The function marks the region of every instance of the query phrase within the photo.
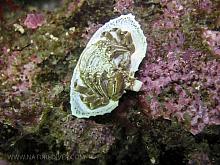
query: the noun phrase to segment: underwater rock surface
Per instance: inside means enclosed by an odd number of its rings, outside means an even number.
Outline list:
[[[219,51],[219,26],[220,8],[218,0],[188,0],[184,1],[178,0],[118,0],[114,1],[100,0],[65,0],[56,5],[51,1],[44,5],[45,1],[41,1],[39,5],[48,6],[50,2],[53,7],[45,7],[51,11],[42,10],[26,0],[2,0],[0,4],[0,128],[0,162],[10,164],[121,164],[165,164],[220,164],[220,133],[219,120],[220,114],[219,68],[220,64]],[[139,23],[147,39],[147,56],[141,64],[135,76],[144,83],[140,92],[127,91],[119,100],[119,106],[111,113],[86,119],[78,119],[71,115],[71,110],[69,101],[71,76],[80,56],[93,34],[103,25],[110,20],[129,13],[133,14]],[[40,12],[44,17],[44,22],[33,29],[28,28],[24,23],[29,14],[38,14]]]
[[[219,35],[217,31],[203,30],[203,28],[209,29],[208,25],[200,25],[203,20],[202,15],[210,13],[214,14],[216,8],[218,8],[217,4],[210,3],[205,5],[203,1],[195,3],[187,3],[179,1],[165,1],[160,3],[165,8],[163,13],[158,18],[151,22],[150,26],[152,31],[149,35],[149,44],[148,55],[139,73],[139,77],[144,83],[142,90],[145,94],[139,98],[151,109],[144,112],[146,113],[154,118],[162,117],[170,120],[175,118],[181,123],[185,123],[192,134],[196,134],[200,133],[206,125],[220,125],[220,88],[219,84],[220,80],[220,68],[218,47],[219,43]],[[199,18],[196,23],[188,13],[194,8],[192,15]],[[193,34],[189,33],[188,30],[194,30]],[[209,9],[204,10],[205,6]],[[190,23],[195,24],[191,27]],[[163,43],[158,45],[156,42]],[[195,43],[191,42],[193,38]],[[203,50],[205,49],[209,49],[211,51]],[[216,27],[220,25],[212,25]],[[216,16],[220,14],[217,12]],[[196,45],[197,43],[201,46]]]

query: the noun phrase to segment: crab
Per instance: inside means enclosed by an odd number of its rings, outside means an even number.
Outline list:
[[[110,100],[116,101],[121,97],[125,89],[131,89],[133,82],[134,84],[135,79],[129,71],[128,69],[130,64],[131,58],[131,54],[133,54],[135,50],[131,35],[128,31],[123,31],[118,28],[113,28],[112,30],[103,32],[101,39],[87,49],[82,56],[81,60],[79,61],[79,65],[80,77],[83,82],[86,86],[79,85],[76,80],[74,84],[75,91],[79,92],[81,100],[91,109],[95,109],[101,106],[107,105]]]
[[[107,22],[94,33],[81,54],[79,59],[74,69],[70,87],[70,97],[71,111],[73,115],[79,118],[88,118],[92,116],[103,115],[112,111],[118,106],[119,100],[127,90],[135,91],[137,92],[141,90],[142,82],[135,78],[135,74],[141,62],[146,55],[147,45],[146,39],[139,23],[135,20],[135,16],[131,14],[127,14],[110,20]]]

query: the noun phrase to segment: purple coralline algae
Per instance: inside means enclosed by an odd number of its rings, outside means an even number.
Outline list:
[[[83,4],[85,0],[75,0],[73,1],[69,1],[71,2],[66,1],[68,3],[67,6],[67,14],[66,15],[67,17],[71,15],[72,14],[73,16],[74,12],[75,14],[77,10],[80,9],[80,8]],[[65,2],[64,0],[63,3],[65,6]]]
[[[102,24],[97,24],[89,22],[88,21],[89,26],[85,28],[84,33],[83,32],[82,36],[84,43],[82,43],[86,45],[92,36],[99,28],[103,26]]]
[[[42,61],[35,55],[30,56],[29,59],[30,61],[24,65],[22,59],[22,55],[19,51],[7,52],[6,47],[4,47],[3,50],[4,55],[8,58],[5,60],[7,65],[6,69],[2,71],[2,75],[3,73],[4,77],[7,77],[9,82],[12,83],[13,95],[20,95],[28,90],[32,85],[32,78],[36,72],[36,65]],[[22,64],[23,64],[23,66],[19,66]],[[20,79],[19,80],[19,81],[16,80]]]
[[[200,0],[199,2],[198,0],[198,5],[200,10],[203,10],[207,12],[208,13],[210,13],[212,9],[212,2],[209,0]]]
[[[147,58],[144,60],[139,72],[139,78],[144,84],[142,87],[143,94],[140,95],[140,102],[143,107],[145,107],[144,113],[154,118],[162,117],[169,120],[176,118],[179,122],[184,124],[185,128],[193,134],[198,134],[208,125],[220,125],[220,64],[218,59],[214,58],[210,52],[205,51],[187,45],[186,40],[188,41],[181,24],[182,19],[189,17],[188,11],[193,11],[191,5],[190,7],[182,1],[171,0],[173,1],[161,1],[160,3],[164,8],[163,14],[158,17],[158,20],[153,21],[148,28],[152,28],[152,32],[147,35],[148,47]],[[200,37],[205,39],[204,44],[208,44],[209,48],[214,54],[219,55],[219,32],[208,30],[204,30],[204,32]],[[203,1],[198,4],[194,4],[197,9],[208,7],[211,11],[211,4],[205,4]]]
[[[71,13],[75,11],[76,9],[77,4],[74,2],[72,2],[68,4],[68,12]]]
[[[63,128],[65,136],[64,137],[64,143],[68,150],[68,154],[73,158],[82,158],[80,159],[89,158],[94,159],[100,156],[99,155],[99,154],[103,154],[108,152],[110,148],[114,143],[115,141],[115,137],[113,136],[112,127],[110,126],[95,123],[94,121],[82,119],[77,119],[73,120],[72,118],[67,118],[67,120]]]
[[[28,14],[24,22],[24,24],[27,28],[32,29],[36,29],[41,26],[42,26],[45,21],[44,15],[40,13],[31,13],[33,14]]]
[[[205,29],[203,31],[202,37],[203,35],[204,41],[204,42],[208,44],[211,51],[215,54],[219,56],[220,56],[220,32],[218,31],[216,31]]]
[[[201,164],[210,165],[212,164],[209,157],[207,153],[201,152],[196,152],[191,155],[190,156],[190,160],[188,162],[189,165],[199,164],[203,165]]]
[[[39,120],[39,116],[41,111],[40,108],[36,112],[34,107],[39,104],[38,99],[40,98],[34,98],[37,96],[30,89],[34,83],[32,81],[34,76],[38,73],[39,69],[37,69],[37,64],[42,61],[35,55],[30,55],[28,59],[23,60],[22,52],[18,51],[12,51],[6,47],[2,47],[2,52],[4,59],[4,69],[0,70],[1,76],[1,80],[3,81],[2,85],[7,85],[11,87],[7,89],[8,88],[2,89],[3,96],[2,94],[0,98],[1,102],[0,115],[0,122],[7,120],[14,124],[18,123],[22,124],[26,124],[35,123]],[[28,106],[32,104],[35,105],[31,108]],[[24,96],[27,94],[28,98]],[[14,104],[14,106],[10,105]]]
[[[195,52],[191,50],[183,52],[178,51],[174,52],[169,52],[167,56],[167,60],[158,59],[158,61],[154,63],[145,63],[145,64],[140,72],[140,79],[144,82],[143,91],[145,91],[149,101],[150,109],[151,109],[150,113],[153,117],[157,117],[162,116],[167,119],[172,119],[170,118],[176,117],[179,122],[183,122],[188,119],[190,120],[190,131],[194,134],[201,132],[206,125],[216,124],[220,124],[220,95],[219,97],[220,89],[220,67],[219,63],[215,60],[210,61],[206,62],[202,62],[198,59],[203,56],[199,51]]]
[[[134,2],[133,0],[117,0],[114,7],[114,10],[122,14],[127,11],[130,10],[132,10]]]

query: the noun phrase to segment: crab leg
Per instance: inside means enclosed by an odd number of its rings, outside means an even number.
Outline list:
[[[119,72],[116,72],[114,75],[109,78],[107,89],[108,91],[108,96],[113,100],[118,100],[121,96],[123,93],[124,87],[123,74]]]
[[[104,84],[103,84],[105,80],[105,76],[107,73],[105,70],[104,72],[100,74],[101,73],[98,74],[97,72],[95,75],[96,83],[97,83],[96,87],[100,94],[102,96],[106,98],[108,98],[107,93],[106,87],[104,87]]]
[[[88,87],[84,86],[81,86],[76,83],[78,82],[74,82],[74,87],[75,91],[80,92],[78,93],[87,94],[85,93],[90,94],[94,93],[92,91],[92,89],[91,91]]]
[[[108,102],[105,102],[103,98],[99,98],[95,99],[92,103],[91,101],[89,104],[90,109],[95,109],[101,106],[108,104]],[[103,103],[104,103],[104,104],[103,105]]]

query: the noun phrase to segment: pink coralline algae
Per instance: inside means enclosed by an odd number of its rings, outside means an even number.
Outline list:
[[[209,46],[211,51],[215,54],[220,56],[220,32],[218,31],[216,31],[205,29],[204,28],[202,36],[205,40],[205,41]]]
[[[76,7],[76,6],[75,2],[72,2],[68,4],[68,12],[72,12],[75,11]]]
[[[168,29],[176,28],[180,26],[180,17],[186,13],[182,4],[178,0],[176,1],[162,1],[161,4],[162,6],[166,6],[166,7],[163,12],[164,12],[163,15],[161,15],[159,19],[154,22],[153,27],[159,29],[157,28]]]
[[[122,13],[128,10],[131,10],[133,7],[134,1],[132,0],[117,0],[115,5],[114,10],[122,14],[124,14]]]
[[[115,141],[115,137],[113,136],[113,132],[110,126],[102,125],[103,124],[98,124],[93,121],[81,119],[77,119],[73,120],[72,118],[68,118],[64,125],[63,130],[63,131],[65,135],[64,144],[68,149],[68,153],[69,153],[71,157],[79,157],[83,159],[84,158],[88,157],[92,159],[94,159],[100,156],[99,153],[103,154],[108,152],[111,146],[113,145]]]
[[[35,13],[31,14],[28,14],[24,22],[24,24],[27,28],[32,29],[36,29],[41,26],[42,26],[45,21],[44,15],[40,13]]]
[[[84,44],[86,45],[92,36],[102,25],[103,24],[97,24],[89,22],[88,23],[89,25],[86,29],[85,27],[85,31],[82,35],[83,40],[84,38]]]
[[[70,14],[76,12],[77,9],[81,7],[84,2],[84,0],[77,0],[70,2],[67,7],[67,14]]]
[[[3,80],[5,81],[4,84],[10,84],[12,89],[11,94],[13,94],[15,96],[19,95],[22,93],[27,91],[32,85],[32,77],[34,76],[38,69],[37,68],[37,64],[41,62],[41,59],[35,55],[31,55],[25,60],[22,59],[22,55],[20,51],[8,51],[11,50],[6,47],[3,47],[2,50],[4,57],[5,68],[0,72],[4,78]]]
[[[211,12],[212,8],[212,2],[209,0],[200,0],[198,3],[199,9],[203,10],[209,13]]]
[[[36,66],[37,64],[41,62],[41,59],[40,59],[35,55],[30,56],[30,62],[23,64],[23,61],[21,60],[22,56],[20,52],[18,51],[14,51],[11,53],[5,52],[3,47],[3,53],[4,51],[6,56],[7,54],[7,65],[6,69],[2,72],[8,79],[8,81],[13,82],[12,89],[14,90],[13,94],[15,95],[19,95],[23,92],[26,92],[32,85],[32,78],[36,71],[37,71]]]
[[[199,134],[207,125],[220,125],[220,65],[219,60],[209,53],[199,49],[201,48],[190,47],[195,43],[192,42],[201,42],[201,46],[203,41],[190,41],[191,42],[186,44],[189,40],[185,34],[183,28],[183,18],[189,18],[189,11],[201,10],[201,4],[186,3],[178,0],[160,1],[160,2],[163,7],[163,13],[148,25],[148,31],[147,35],[148,47],[147,57],[143,62],[139,72],[139,79],[144,83],[142,87],[142,94],[140,94],[140,105],[143,109],[144,114],[154,118],[162,117],[171,120],[176,118],[178,122],[183,124],[192,134]],[[220,55],[220,37],[219,32],[210,30],[204,30],[203,34],[197,34],[199,35],[203,35],[204,41],[216,55]]]
[[[149,115],[155,118],[162,116],[166,119],[171,119],[176,117],[180,123],[189,122],[190,131],[194,134],[201,132],[206,125],[220,125],[220,64],[216,60],[212,60],[205,62],[198,60],[204,56],[202,53],[195,51],[189,50],[184,52],[169,52],[167,56],[167,60],[158,59],[158,62],[150,63],[146,62],[140,72],[140,79],[144,84],[142,90],[146,93],[140,97],[143,102],[143,98],[145,103],[150,107]]]
[[[209,157],[207,153],[202,152],[198,152],[198,151],[196,152],[191,155],[190,156],[190,160],[188,162],[189,165],[199,164],[202,165],[210,165],[212,164]]]
[[[6,46],[2,48],[2,52],[3,56],[2,56],[4,64],[0,70],[2,87],[1,89],[2,95],[0,95],[0,100],[1,104],[0,109],[0,122],[7,120],[13,125],[17,124],[26,125],[35,124],[40,121],[40,117],[42,110],[42,106],[39,100],[41,91],[34,93],[31,89],[33,86],[34,78],[40,70],[37,66],[41,61],[39,57],[35,55],[30,55],[26,58],[23,58],[25,54],[20,51],[12,51]]]

